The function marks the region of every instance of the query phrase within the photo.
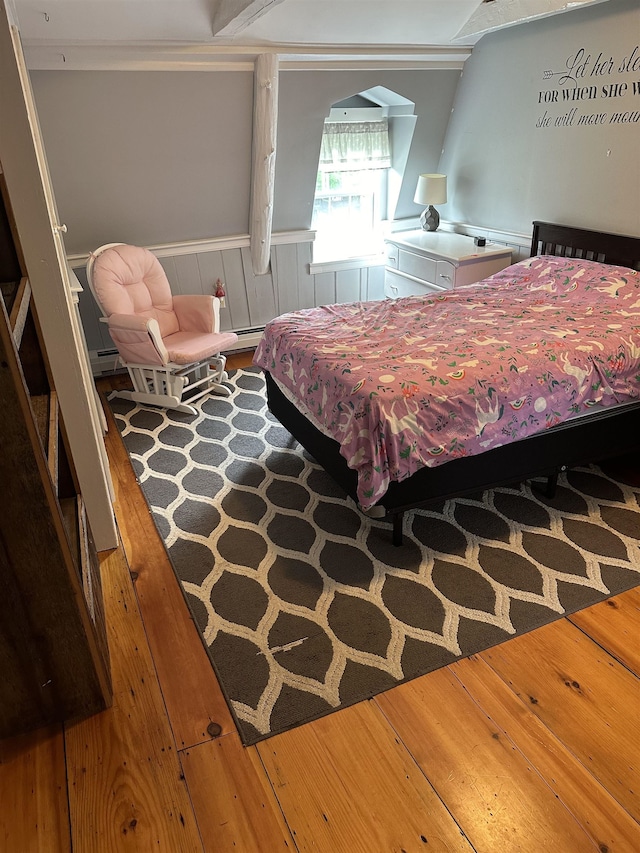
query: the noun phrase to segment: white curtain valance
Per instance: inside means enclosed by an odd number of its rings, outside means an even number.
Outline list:
[[[325,122],[322,139],[319,169],[323,171],[341,171],[357,169],[378,169],[389,168],[391,164],[388,124],[387,118],[378,121],[356,122]]]

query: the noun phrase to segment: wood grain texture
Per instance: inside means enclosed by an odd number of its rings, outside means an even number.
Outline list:
[[[636,675],[640,677],[640,644],[636,641],[640,634],[640,587],[637,587],[571,615],[568,619],[594,640]]]
[[[67,800],[65,759],[62,726],[54,725],[28,734],[0,741],[0,849],[9,853],[27,853],[71,853],[70,827]]]
[[[97,629],[90,619],[71,552],[58,501],[47,467],[47,462],[37,430],[23,367],[24,355],[17,352],[9,327],[4,301],[0,300],[0,434],[2,441],[0,460],[0,572],[2,576],[2,595],[0,601],[0,737],[6,737],[84,713],[93,713],[105,707],[110,695],[108,664],[96,639]],[[43,362],[37,336],[29,342],[34,362]],[[44,415],[45,433],[48,417]]]
[[[477,851],[510,850],[534,853],[546,848],[568,851],[596,849],[584,831],[510,739],[482,710],[465,691],[449,669],[445,668],[398,687],[376,698],[388,720],[463,830]]]
[[[185,776],[207,853],[224,853],[228,851],[252,851],[256,853],[274,853],[296,848],[255,747],[243,748],[238,735],[234,733],[200,745],[181,753]]]
[[[552,791],[574,816],[600,850],[610,853],[636,853],[640,848],[640,827],[622,807],[572,754],[543,724],[535,715],[479,657],[472,657],[451,665],[449,669],[471,696],[502,731],[508,731],[510,739],[541,776]]]
[[[471,848],[445,807],[418,768],[409,752],[395,735],[373,702],[364,702],[259,743],[256,748],[263,762],[299,851],[324,851],[328,853],[369,853],[373,851],[423,853],[427,850],[471,852]]]
[[[73,849],[84,851],[162,851],[181,853],[202,851],[202,846],[158,684],[123,553],[118,549],[102,559],[102,573],[110,579],[105,588],[105,611],[110,645],[119,651],[111,657],[114,694],[112,709],[68,727],[65,736],[68,766],[69,805],[72,829]]]
[[[480,657],[498,674],[542,722],[636,820],[640,820],[640,798],[638,794],[638,781],[640,770],[640,682],[630,672],[567,620],[560,620],[481,653]]]
[[[116,489],[118,518],[133,571],[140,573],[135,587],[166,704],[166,718],[174,730],[192,807],[205,851],[247,853],[293,850],[323,853],[379,853],[473,849],[450,814],[471,809],[459,792],[466,771],[468,798],[495,809],[495,792],[507,811],[493,816],[482,810],[468,821],[481,825],[472,839],[477,853],[556,849],[565,853],[601,852],[636,853],[639,825],[593,772],[592,765],[575,754],[573,729],[590,725],[585,715],[576,717],[570,688],[551,693],[543,718],[529,699],[479,657],[403,685],[425,691],[421,711],[425,716],[406,739],[378,709],[386,702],[400,718],[407,706],[399,689],[248,748],[242,748],[230,718],[222,736],[212,741],[205,732],[209,718],[207,698],[212,671],[195,628],[113,423],[107,440]],[[630,658],[635,641],[624,626],[633,615],[634,595],[626,592],[597,613],[571,616],[600,634],[600,644]],[[616,685],[611,682],[612,695],[601,689],[593,694],[593,715],[606,719],[619,746],[637,708],[634,691],[623,691],[619,715],[609,711]],[[96,811],[95,823],[111,827],[108,842],[118,836],[112,828],[138,818],[135,811],[116,810],[106,793],[102,772],[87,783],[86,794]],[[437,793],[417,763],[427,748],[454,755],[442,790]],[[558,635],[549,632],[534,649],[524,647],[516,657],[524,671],[532,658],[552,661],[558,652]],[[139,761],[140,785],[165,784],[162,771],[156,780],[156,759],[145,749],[146,765]],[[142,830],[136,837],[129,832],[119,847],[86,849],[157,849]],[[127,706],[134,736],[152,742],[133,707],[141,700],[138,690]],[[627,755],[611,747],[611,777],[625,773]],[[69,774],[76,777],[87,764],[82,749],[68,755]],[[494,836],[486,827],[509,819],[513,820],[513,835]],[[230,355],[227,369],[251,365],[252,352]],[[122,576],[105,568],[103,582],[116,592]],[[154,737],[151,748],[167,763],[167,740]],[[624,668],[599,648],[603,662],[625,673]],[[129,748],[126,738],[115,729],[116,749]],[[434,737],[434,714],[440,714],[441,731]],[[568,630],[589,642],[580,630],[564,621]],[[123,776],[122,791],[126,803],[130,781]],[[446,691],[439,693],[434,677],[445,680]],[[478,735],[472,749],[465,729]],[[556,730],[555,720],[566,718],[566,728]],[[121,375],[99,383],[129,381]],[[115,643],[119,656],[123,637]],[[79,816],[72,810],[74,827]]]
[[[233,720],[198,632],[193,622],[174,572],[120,438],[111,412],[107,405],[108,434],[106,438],[116,497],[115,504],[123,545],[131,572],[137,573],[135,589],[178,748],[189,747],[210,739],[207,728],[212,721],[221,726],[223,734],[236,730]]]

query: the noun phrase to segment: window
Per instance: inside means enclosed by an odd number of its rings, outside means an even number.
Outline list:
[[[385,226],[395,215],[402,189],[416,122],[415,103],[384,86],[375,86],[332,105],[324,124],[311,227],[317,232],[314,247],[314,261],[333,261],[382,253]],[[415,182],[412,178],[412,198]]]
[[[316,254],[328,257],[346,257],[380,252],[385,205],[387,174],[391,164],[388,121],[386,117],[375,121],[325,121],[316,186],[312,226],[316,233]]]

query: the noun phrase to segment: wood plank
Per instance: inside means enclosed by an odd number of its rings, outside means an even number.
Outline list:
[[[251,249],[242,247],[239,251],[242,259],[246,295],[248,303],[251,327],[261,327],[278,315],[276,291],[272,273],[270,267],[266,273],[260,274],[254,273]]]
[[[637,790],[640,767],[640,740],[637,735],[640,718],[640,681],[567,620],[560,620],[488,650],[480,655],[491,667],[531,709],[534,714],[546,725],[636,820],[640,820],[640,801]],[[612,756],[624,756],[624,760],[612,761]]]
[[[0,847],[5,851],[28,851],[32,853],[71,853],[71,842],[69,816],[67,803],[64,743],[61,725],[54,725],[34,732],[0,741]]]
[[[93,713],[104,708],[110,697],[108,665],[96,643],[96,631],[85,608],[79,579],[73,565],[67,537],[34,422],[33,414],[3,302],[0,301],[0,429],[3,447],[0,457],[0,560],[3,578],[0,616],[0,736],[9,736],[84,713]],[[35,520],[26,531],[25,519]]]
[[[30,402],[34,417],[35,424],[37,432],[43,447],[46,450],[48,446],[49,408],[49,404],[50,398],[48,394],[40,394],[30,396]]]
[[[336,303],[346,303],[361,300],[361,269],[349,269],[337,271],[335,275],[336,285]]]
[[[179,255],[174,258],[177,279],[175,289],[172,288],[173,295],[186,294],[201,294],[205,293],[212,294],[212,290],[210,286],[204,287],[202,279],[197,255],[192,254],[188,255]]]
[[[245,272],[240,248],[222,250],[222,258],[224,275],[220,276],[225,285],[226,297],[225,302],[232,328],[241,330],[250,328],[256,324],[251,312],[251,306],[245,281]]]
[[[336,275],[332,272],[314,274],[314,298],[316,306],[328,305],[336,302]]]
[[[405,851],[409,853],[423,853],[427,849],[470,852],[471,848],[445,807],[373,702],[363,702],[259,743],[257,747],[299,851]]]
[[[16,347],[19,350],[30,304],[31,294],[31,287],[28,278],[23,277],[20,281],[13,305],[12,306],[9,318],[10,322],[10,327],[12,331]]]
[[[221,251],[212,251],[208,252],[200,252],[197,256],[201,279],[203,292],[210,294],[215,294],[217,279],[221,281],[226,291],[225,273]],[[227,299],[225,297],[224,304],[220,308],[220,330],[225,331],[232,330],[233,326],[231,315]]]
[[[640,645],[635,641],[640,634],[640,587],[636,587],[569,616],[569,620],[583,631],[638,676],[640,676]]]
[[[286,244],[284,245],[275,245],[272,250],[272,268],[273,280],[278,283],[275,291],[276,301],[276,311],[278,315],[287,312],[294,311],[308,306],[300,303],[298,288],[298,267],[297,244]]]
[[[226,366],[228,370],[233,370],[239,368],[252,366],[253,362],[253,350],[247,350],[247,351],[235,353],[228,357]]]
[[[59,406],[57,393],[52,389],[49,396],[47,440],[46,448],[48,469],[56,492],[58,491],[58,466],[59,458],[58,453],[59,449],[58,445],[59,439]]]
[[[371,301],[374,300],[381,300],[385,298],[384,289],[384,266],[373,266],[366,269],[367,276],[366,299]]]
[[[181,752],[182,764],[206,851],[217,853],[234,850],[255,853],[274,853],[279,850],[294,850],[295,846],[255,747],[243,748],[237,734],[230,734]]]
[[[299,307],[302,309],[314,307],[314,277],[310,272],[310,264],[312,261],[312,252],[313,242],[296,243],[297,267],[297,283]],[[278,288],[281,283],[278,277]]]
[[[235,730],[235,725],[198,632],[193,622],[171,564],[133,470],[110,409],[106,405],[108,425],[106,440],[116,496],[115,506],[124,549],[131,571],[137,574],[135,589],[174,735],[179,748],[189,747],[210,739],[207,729],[212,722],[219,725],[224,734]]]
[[[69,497],[60,500],[60,508],[62,520],[67,534],[74,566],[77,572],[80,573],[80,534],[78,512],[78,504],[77,497]]]
[[[450,670],[484,711],[509,737],[516,746],[575,817],[597,847],[610,853],[636,853],[640,848],[640,826],[600,784],[596,782],[587,769],[563,745],[491,669],[479,657],[472,657],[449,666]]]
[[[103,713],[69,726],[65,736],[68,766],[69,799],[73,849],[132,851],[165,850],[177,853],[203,850],[191,805],[181,773],[180,763],[166,714],[124,556],[120,548],[104,555],[101,562],[103,576],[108,579],[104,591],[108,638],[112,650],[113,706]]]
[[[447,667],[397,687],[376,699],[391,724],[476,850],[517,850],[521,853],[533,853],[550,848],[566,851],[595,849],[581,827],[510,740],[468,695]]]

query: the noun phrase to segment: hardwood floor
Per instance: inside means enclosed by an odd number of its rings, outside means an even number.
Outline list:
[[[5,853],[118,853],[122,851],[199,851],[247,853],[285,851],[369,853],[443,851],[506,853],[552,849],[563,853],[640,851],[640,587],[497,647],[400,686],[387,693],[248,748],[243,748],[112,420],[107,440],[116,494],[116,513],[123,546],[100,555],[114,684],[114,706],[95,717],[0,741],[0,852]],[[251,361],[248,356],[228,360],[231,368]]]

